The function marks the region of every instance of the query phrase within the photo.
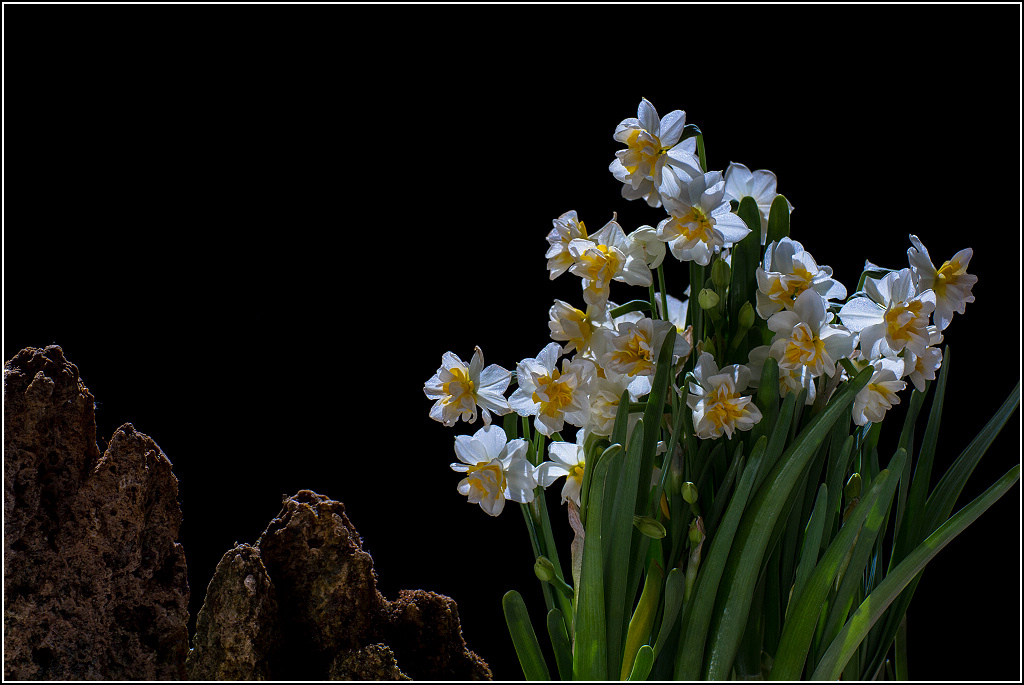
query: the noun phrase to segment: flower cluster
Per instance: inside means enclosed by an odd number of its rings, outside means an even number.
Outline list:
[[[909,268],[889,270],[867,263],[863,287],[847,299],[847,289],[798,242],[785,236],[769,240],[768,227],[777,210],[789,215],[793,205],[777,194],[775,174],[733,163],[724,171],[705,171],[699,129],[687,126],[681,109],[660,118],[652,104],[643,99],[634,118],[626,118],[616,127],[613,138],[624,146],[609,166],[627,199],[642,199],[667,214],[654,225],[642,225],[627,234],[614,215],[599,231],[590,234],[575,210],[559,215],[547,235],[547,268],[551,280],[567,275],[579,278],[582,290],[580,307],[557,298],[548,311],[550,341],[536,356],[519,360],[514,373],[496,364],[485,367],[479,346],[469,365],[449,351],[423,391],[435,402],[429,416],[447,426],[475,422],[479,411],[485,425],[472,436],[457,436],[455,471],[466,474],[457,489],[490,515],[499,515],[506,500],[529,504],[536,492],[565,477],[561,498],[579,506],[589,440],[611,435],[622,402],[638,403],[649,394],[663,342],[674,328],[671,389],[691,413],[693,435],[702,440],[732,439],[738,431],[748,431],[763,418],[752,398],[769,357],[778,364],[779,395],[804,394],[806,405],[823,404],[852,371],[873,366],[873,376],[854,401],[853,418],[858,425],[880,421],[909,380],[919,389],[934,376],[943,356],[937,346],[954,312],[962,314],[977,278],[966,273],[972,251],[964,249],[936,270],[921,240],[910,235]],[[681,299],[654,289],[654,270],[664,291],[663,264],[667,254],[711,273],[691,308],[689,286]],[[757,286],[744,306],[725,312],[725,298],[731,296],[730,259],[741,242],[754,244],[757,266],[750,278]],[[511,438],[490,417],[514,413],[541,438]],[[644,298],[620,307],[610,300],[612,281],[648,289]],[[694,327],[695,312],[715,326],[715,333]],[[568,424],[578,429],[572,443],[560,436]],[[544,444],[549,439],[547,462],[531,446]],[[741,217],[738,207],[752,199],[754,208]],[[638,418],[629,411],[628,431]],[[515,391],[504,396],[514,378]],[[685,368],[685,383],[677,378]]]

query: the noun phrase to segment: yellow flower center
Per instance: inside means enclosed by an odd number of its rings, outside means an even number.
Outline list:
[[[901,302],[893,304],[883,315],[886,326],[887,336],[894,341],[910,341],[912,329],[919,328],[923,323],[921,313],[923,306],[922,301],[912,301],[908,303]]]
[[[485,481],[495,484],[498,492],[503,492],[507,485],[504,473],[499,464],[493,462],[482,463],[468,467],[467,482],[473,491],[477,492],[482,497],[487,496],[489,491],[485,484]]]
[[[649,341],[634,330],[624,349],[618,349],[611,355],[617,364],[627,365],[632,369],[627,372],[627,376],[642,375],[649,375],[654,365],[652,361],[652,352]]]
[[[454,378],[442,385],[442,390],[448,396],[444,399],[443,404],[456,403],[461,401],[462,397],[467,394],[471,397],[474,390],[474,383],[468,376],[467,371],[461,368],[455,367],[448,371]]]
[[[795,367],[800,365],[814,367],[821,363],[821,358],[824,352],[825,344],[820,338],[814,335],[806,324],[801,323],[794,328],[792,337],[785,350],[783,362],[788,366]]]
[[[640,157],[640,161],[648,163],[653,166],[658,156],[665,152],[658,137],[642,129],[633,129],[629,135],[626,142],[629,149]],[[630,175],[635,173],[639,167],[639,163],[636,165],[624,167]],[[651,148],[657,151],[654,154],[644,153],[645,148]],[[641,138],[641,133],[646,134]]]
[[[570,470],[569,477],[573,478],[578,484],[582,485],[583,478],[585,466],[584,462],[580,462],[580,463],[576,465]]]
[[[710,218],[698,207],[693,206],[687,214],[678,220],[682,225],[680,229],[682,234],[688,241],[693,240],[697,240],[707,243],[712,243],[714,235],[712,228],[715,222]]]
[[[533,401],[540,404],[540,412],[553,418],[563,411],[573,400],[573,386],[568,378],[563,379],[557,368],[552,371],[551,376],[541,376],[536,379],[536,389],[532,396]]]
[[[733,426],[737,420],[744,417],[746,413],[745,407],[750,399],[740,397],[738,392],[730,392],[726,385],[720,385],[706,404],[705,418],[709,420],[715,425],[716,429],[720,430],[727,425]]]

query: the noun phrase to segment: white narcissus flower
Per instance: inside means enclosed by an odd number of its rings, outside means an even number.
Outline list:
[[[642,99],[636,118],[627,118],[617,126],[613,138],[628,147],[616,153],[616,159],[610,164],[609,169],[618,181],[625,183],[621,193],[628,199],[646,198],[649,205],[656,207],[660,204],[658,189],[662,182],[662,171],[666,165],[683,169],[688,176],[700,173],[699,161],[696,156],[696,139],[691,137],[679,143],[685,124],[685,113],[681,110],[674,110],[661,119],[649,101]]]
[[[454,425],[460,418],[468,423],[475,423],[478,405],[481,409],[485,425],[491,422],[489,410],[499,415],[507,414],[511,410],[506,399],[503,395],[509,385],[511,373],[495,363],[485,368],[482,350],[477,346],[468,365],[452,352],[446,352],[442,357],[442,365],[423,387],[428,398],[437,400],[430,410],[429,416],[449,427]]]
[[[798,296],[791,311],[781,311],[771,316],[767,322],[767,327],[775,333],[769,354],[778,360],[780,369],[797,370],[801,367],[807,368],[813,379],[825,373],[829,378],[835,374],[837,360],[853,353],[856,343],[856,334],[843,326],[831,324],[833,316],[826,308],[824,299],[814,290],[806,289]]]
[[[557,360],[561,353],[561,346],[554,342],[547,345],[536,358],[521,360],[517,366],[517,388],[508,401],[511,409],[521,416],[535,416],[535,429],[547,436],[561,430],[566,422],[579,427],[585,426],[589,418],[589,391],[591,380],[596,373],[596,366],[589,360],[577,358],[572,361],[564,359],[561,371],[557,368]]]
[[[546,235],[549,247],[546,253],[547,260],[547,268],[550,272],[550,279],[553,280],[565,272],[574,264],[574,260],[568,249],[568,245],[572,240],[580,238],[586,239],[588,236],[584,222],[578,220],[577,214],[574,210],[570,210],[553,221],[553,229]]]
[[[536,480],[540,486],[546,488],[551,485],[559,478],[565,476],[566,480],[561,492],[561,500],[563,504],[571,499],[577,506],[581,506],[581,492],[585,467],[585,457],[584,442],[586,435],[584,430],[580,429],[577,433],[575,443],[561,442],[552,442],[549,447],[549,454],[553,461],[545,461],[536,467]]]
[[[642,244],[628,239],[620,225],[614,219],[588,239],[574,239],[569,244],[569,251],[575,261],[569,272],[582,278],[584,293],[584,299],[588,305],[601,306],[608,300],[612,279],[632,285],[650,286],[653,281],[650,269],[647,265]]]
[[[851,298],[841,309],[839,315],[846,327],[860,334],[861,359],[872,360],[880,356],[894,358],[907,347],[918,356],[936,339],[937,328],[929,324],[930,313],[935,309],[935,293],[929,289],[917,294],[909,268],[891,272],[881,279],[866,278],[864,288],[865,296]]]
[[[468,496],[469,503],[479,504],[488,515],[498,516],[503,509],[506,498],[521,503],[532,502],[536,485],[535,468],[527,458],[528,446],[525,440],[519,438],[508,441],[504,430],[495,424],[479,429],[473,436],[463,435],[455,437],[455,451],[461,463],[451,463],[451,469],[468,475],[457,486],[458,493]]]
[[[893,359],[882,357],[872,361],[874,371],[870,380],[854,399],[852,417],[856,425],[881,422],[887,410],[900,403],[897,393],[905,389],[906,383],[900,379],[903,375],[904,367],[902,359]]]
[[[925,392],[925,382],[936,378],[936,371],[940,368],[942,361],[942,351],[935,347],[927,347],[920,356],[909,349],[905,349],[903,358],[904,364],[904,376],[910,378],[918,392]]]
[[[658,238],[666,242],[673,255],[681,261],[693,261],[702,266],[709,264],[713,254],[731,246],[745,237],[751,231],[742,220],[732,212],[729,203],[725,198],[724,183],[721,173],[716,171],[691,177],[668,168],[663,171],[662,198],[670,217],[659,222],[657,229]]]
[[[973,286],[978,280],[977,276],[966,273],[973,251],[970,247],[956,253],[952,258],[936,270],[927,250],[916,236],[910,235],[910,239],[914,247],[908,249],[908,258],[915,285],[919,292],[928,289],[935,293],[935,306],[933,318],[940,331],[948,326],[954,312],[964,314],[965,304],[976,301],[971,291]]]
[[[587,431],[595,435],[610,436],[612,432],[623,393],[630,387],[632,379],[627,376],[613,374],[605,377],[596,376],[593,380],[590,393],[590,419],[586,427]],[[638,398],[630,394],[629,399],[634,402]]]
[[[759,209],[761,216],[761,244],[765,245],[771,205],[777,195],[777,178],[773,172],[766,170],[758,170],[751,172],[748,167],[742,164],[731,162],[725,173],[725,195],[728,200],[735,200],[740,203],[743,198],[748,196],[753,198]],[[793,212],[793,206],[787,201],[789,212]]]
[[[613,326],[609,313],[613,305],[608,301],[602,306],[587,305],[586,313],[561,300],[556,299],[549,311],[549,330],[553,340],[563,342],[562,353],[567,354],[575,350],[579,355],[590,356],[593,333],[598,327],[609,327]]]
[[[603,338],[603,353],[598,358],[598,363],[607,376],[621,375],[630,378],[629,387],[631,396],[638,397],[648,394],[651,390],[651,378],[654,374],[661,346],[672,325],[670,322],[644,317],[637,322],[621,322],[615,331],[601,329],[596,333]]]
[[[842,284],[832,279],[832,269],[827,266],[818,266],[813,258],[800,243],[785,237],[766,246],[763,262],[755,271],[759,290],[755,292],[757,314],[766,320],[782,309],[792,310],[795,301],[804,290],[812,289],[826,300],[847,298],[847,290]]]
[[[726,434],[730,440],[736,430],[748,430],[761,420],[762,415],[750,396],[741,395],[750,381],[750,371],[745,365],[729,365],[719,370],[711,353],[703,352],[693,372],[694,382],[690,382],[687,405],[693,412],[693,423],[697,436],[702,439],[714,439]]]
[[[790,369],[778,368],[778,380],[780,397],[784,399],[790,392],[798,394],[806,388],[807,394],[805,400],[805,405],[813,405],[817,392],[814,378],[807,367],[801,365]],[[750,370],[750,387],[759,387],[765,361],[770,355],[770,345],[761,345],[749,351],[748,358],[748,366]]]
[[[637,229],[626,237],[642,246],[645,261],[650,269],[656,269],[663,262],[666,252],[666,246],[664,242],[658,239],[656,229],[650,226],[645,225]]]

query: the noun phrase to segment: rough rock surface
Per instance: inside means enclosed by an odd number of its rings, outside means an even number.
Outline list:
[[[403,591],[395,602],[389,602],[378,592],[371,558],[362,548],[360,537],[345,514],[344,505],[306,489],[284,500],[282,509],[253,546],[238,545],[224,556],[218,566],[197,619],[197,633],[187,662],[190,679],[276,679],[299,680],[351,679],[393,680],[406,678],[436,680],[492,679],[492,674],[484,661],[465,647],[454,600],[425,591]]]
[[[177,482],[167,458],[153,440],[126,423],[116,431],[102,457],[97,446],[93,397],[59,347],[25,348],[4,367],[4,679],[181,679],[185,674],[189,593],[183,549],[176,541],[181,521]]]

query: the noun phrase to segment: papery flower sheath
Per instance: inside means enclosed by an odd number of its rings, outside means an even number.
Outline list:
[[[517,390],[508,398],[511,409],[521,416],[534,416],[535,429],[547,436],[561,430],[566,422],[579,427],[585,426],[589,416],[589,388],[591,380],[596,372],[596,366],[588,359],[563,360],[562,369],[558,370],[557,361],[561,353],[561,346],[553,342],[547,345],[536,358],[521,360],[517,366]]]
[[[461,463],[451,463],[451,469],[468,475],[457,486],[458,493],[468,496],[469,503],[478,504],[488,515],[497,516],[502,512],[506,498],[521,503],[532,503],[536,484],[535,469],[527,458],[528,446],[525,440],[519,438],[508,441],[504,429],[493,424],[479,429],[473,436],[463,435],[455,437],[455,452]]]
[[[965,273],[974,251],[969,248],[961,250],[936,270],[926,248],[915,235],[909,235],[913,247],[908,249],[908,258],[915,285],[919,292],[928,289],[932,290],[935,295],[934,323],[943,331],[949,324],[954,312],[962,315],[965,310],[965,303],[975,302],[971,289],[978,280],[978,276]]]
[[[442,357],[442,365],[424,386],[424,392],[428,398],[437,400],[430,410],[429,417],[451,427],[460,419],[473,424],[477,417],[477,406],[481,409],[485,425],[491,422],[490,411],[502,416],[511,410],[504,395],[510,382],[511,372],[496,364],[485,367],[482,349],[478,345],[468,366],[453,352],[446,352]]]
[[[773,172],[766,170],[758,170],[751,172],[748,167],[742,164],[731,162],[724,175],[725,179],[725,195],[728,200],[742,201],[743,197],[752,197],[757,205],[761,215],[761,244],[765,245],[767,234],[768,222],[771,205],[777,195],[777,177]],[[787,201],[789,212],[793,212],[793,205]]]
[[[672,254],[681,261],[693,261],[702,266],[709,264],[713,254],[731,246],[745,237],[751,231],[742,220],[732,212],[729,203],[725,198],[724,181],[720,172],[715,171],[691,177],[681,173],[677,174],[672,168],[666,168],[663,173],[662,196],[665,208],[670,216],[657,225],[657,237],[667,243]]]

